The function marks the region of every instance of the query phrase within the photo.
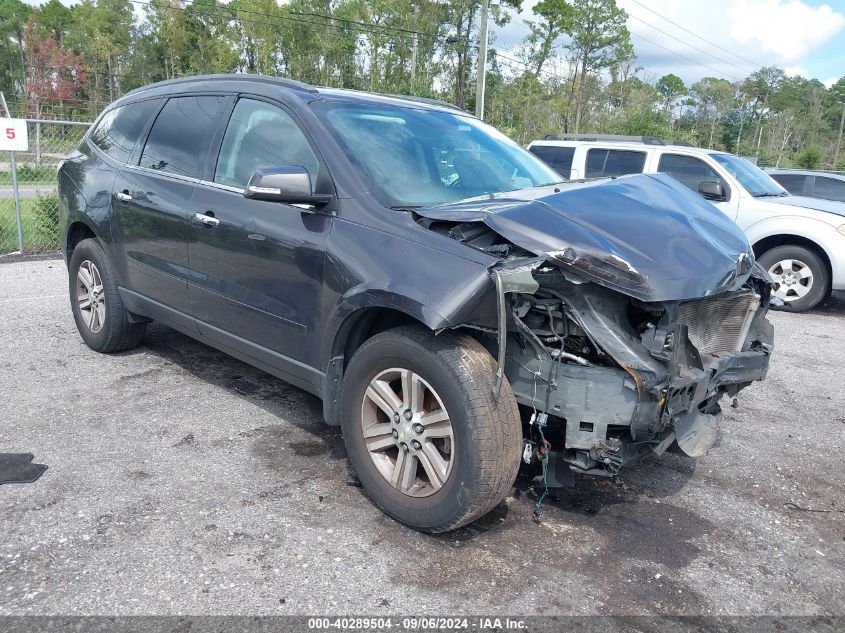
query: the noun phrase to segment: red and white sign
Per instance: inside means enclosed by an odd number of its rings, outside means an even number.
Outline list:
[[[25,120],[21,119],[0,118],[0,151],[28,151],[28,142],[27,125]]]

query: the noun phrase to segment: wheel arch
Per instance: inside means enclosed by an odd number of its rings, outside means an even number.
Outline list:
[[[82,240],[91,238],[100,239],[99,236],[89,223],[76,219],[69,224],[66,233],[64,244],[65,265],[69,265],[73,251]]]
[[[826,268],[829,280],[833,279],[833,272],[831,258],[824,248],[811,238],[795,234],[787,233],[779,233],[764,237],[755,242],[752,246],[754,252],[755,258],[759,258],[766,252],[776,247],[787,245],[801,246],[810,250],[820,257]]]
[[[336,332],[329,352],[323,394],[323,412],[325,421],[332,426],[339,426],[339,402],[344,371],[355,351],[367,340],[383,331],[404,325],[414,325],[433,331],[432,327],[424,322],[419,316],[389,305],[371,305],[355,309],[345,317]]]

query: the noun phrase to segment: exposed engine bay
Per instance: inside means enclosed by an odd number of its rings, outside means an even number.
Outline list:
[[[418,221],[425,226],[500,259],[490,269],[497,295],[498,327],[480,337],[499,360],[499,372],[508,378],[518,402],[530,413],[523,457],[526,463],[542,463],[544,479],[550,485],[566,485],[575,473],[611,476],[649,452],[660,454],[674,445],[692,457],[701,456],[716,443],[721,415],[720,400],[765,377],[773,344],[773,328],[765,317],[770,303],[770,279],[755,263],[746,242],[732,243],[716,253],[725,260],[701,270],[698,276],[672,274],[668,267],[645,272],[631,262],[622,249],[604,251],[581,244],[550,244],[544,251],[536,238],[521,225],[513,240],[500,232],[506,218],[478,213],[476,206],[470,215],[438,211],[422,214]],[[655,264],[635,246],[630,250],[648,264]],[[693,270],[694,258],[675,252]],[[702,251],[701,257],[712,263],[719,258]],[[504,202],[505,214],[515,207],[511,202]]]

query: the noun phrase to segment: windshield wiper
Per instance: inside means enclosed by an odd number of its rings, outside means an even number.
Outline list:
[[[391,206],[390,209],[398,211],[413,211],[420,208],[423,208],[423,205],[400,205],[396,206]]]
[[[788,192],[770,193],[772,192],[763,192],[765,193],[755,194],[752,196],[756,198],[769,197],[784,197],[788,195]]]

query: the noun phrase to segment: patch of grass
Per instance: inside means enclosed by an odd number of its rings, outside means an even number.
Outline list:
[[[17,166],[17,179],[19,184],[41,184],[54,183],[56,179],[57,166],[50,164],[39,164],[19,163]],[[0,185],[12,185],[12,180],[10,171],[0,171]]]
[[[24,252],[31,253],[45,252],[59,250],[60,241],[59,230],[58,197],[55,193],[21,200],[22,229],[24,245]],[[16,222],[14,204],[12,200],[3,198],[0,202],[0,254],[18,251],[18,246]]]

